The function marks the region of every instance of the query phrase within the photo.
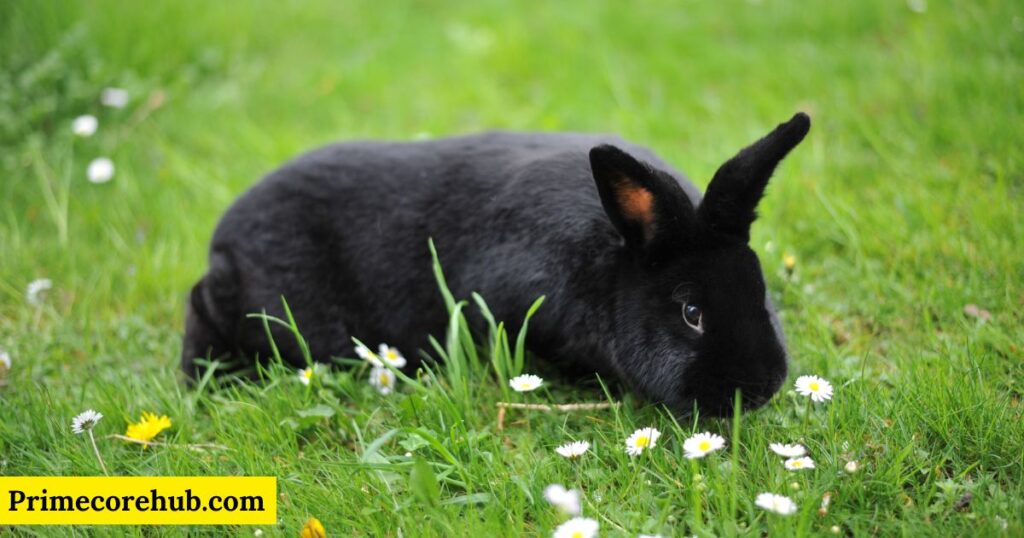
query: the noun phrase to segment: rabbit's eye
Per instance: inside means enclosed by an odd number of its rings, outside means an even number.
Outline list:
[[[683,316],[686,323],[694,329],[703,334],[702,317],[702,310],[699,306],[691,304],[686,304],[683,308]]]

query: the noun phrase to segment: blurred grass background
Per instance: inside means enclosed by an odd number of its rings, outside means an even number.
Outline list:
[[[157,404],[192,411],[174,379],[184,296],[204,270],[207,244],[218,216],[241,191],[283,161],[313,147],[341,139],[435,137],[494,128],[614,132],[653,148],[704,186],[720,163],[799,109],[812,114],[811,135],[777,172],[752,236],[782,310],[797,373],[819,373],[860,389],[841,413],[853,425],[845,440],[877,440],[881,451],[919,445],[923,479],[906,470],[912,457],[901,457],[878,498],[865,498],[843,508],[859,533],[999,531],[1005,521],[1021,533],[1024,438],[1019,404],[1024,367],[1021,339],[1024,270],[1022,208],[1024,6],[1011,1],[711,2],[484,2],[221,2],[7,1],[0,4],[0,341],[16,362],[0,395],[5,473],[87,472],[52,461],[65,450],[62,428],[79,407],[108,405],[130,416]],[[936,484],[947,479],[976,493],[975,512],[952,512]],[[91,185],[84,177],[88,161],[101,154],[113,158],[118,172],[109,184]],[[133,99],[124,110],[100,107],[98,93],[106,86],[126,87]],[[55,284],[41,309],[25,304],[25,285],[44,276]],[[90,139],[73,138],[69,122],[85,113],[98,115],[101,129]],[[488,525],[515,521],[523,532],[536,532],[523,504]],[[217,434],[198,410],[196,418],[175,417],[203,438]],[[775,424],[771,410],[751,416],[755,429]],[[992,312],[987,322],[963,313],[969,303]],[[376,399],[362,392],[350,401],[372,408]],[[792,275],[781,267],[786,253],[798,260]],[[363,509],[350,498],[341,510]]]

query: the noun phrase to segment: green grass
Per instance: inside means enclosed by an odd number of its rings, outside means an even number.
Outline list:
[[[146,450],[103,438],[99,448],[112,473],[127,475],[274,475],[280,479],[279,526],[264,530],[291,536],[313,515],[335,535],[546,535],[563,520],[542,499],[543,487],[556,481],[584,491],[584,514],[599,519],[603,535],[826,535],[834,525],[852,535],[1019,535],[1024,533],[1023,317],[1024,85],[1024,14],[1016,2],[934,0],[919,14],[900,1],[822,2],[436,2],[407,5],[267,2],[244,11],[235,3],[187,2],[161,3],[13,1],[0,3],[0,343],[14,362],[0,390],[0,475],[89,475],[101,472],[86,439],[69,433],[70,418],[89,407],[104,413],[98,434],[119,433],[144,410],[168,414],[175,425],[161,437],[172,443],[219,443],[231,450],[202,453],[167,447]],[[779,169],[752,236],[785,324],[796,374],[818,373],[836,384],[835,399],[806,413],[804,401],[784,389],[765,409],[737,419],[677,423],[664,411],[625,395],[618,410],[568,414],[510,412],[505,429],[497,430],[495,402],[509,397],[492,365],[514,363],[507,353],[492,363],[486,343],[475,363],[456,324],[455,340],[436,335],[462,361],[384,398],[367,385],[365,368],[335,371],[306,389],[291,371],[272,368],[265,383],[184,388],[176,374],[184,297],[205,268],[206,245],[218,216],[245,187],[290,156],[326,142],[348,138],[438,136],[495,128],[615,132],[652,147],[704,185],[720,162],[797,110],[807,110],[815,120],[810,136]],[[771,441],[804,442],[817,462],[816,470],[790,474],[766,448]],[[705,429],[723,434],[730,448],[691,465],[681,452],[683,439]],[[521,399],[533,402],[604,401],[604,390],[553,383]],[[638,459],[625,456],[622,441],[635,429],[650,424],[665,432],[656,449]],[[761,491],[787,493],[801,506],[798,514],[785,519],[756,509],[752,500]],[[89,159],[102,154],[115,160],[118,175],[107,185],[90,185],[83,174]],[[596,447],[577,464],[558,458],[551,449],[569,439],[591,440]],[[121,111],[97,106],[101,87],[127,87],[134,100]],[[98,115],[101,129],[93,138],[73,139],[69,121],[83,112]],[[44,276],[55,283],[41,307],[25,302],[25,285]],[[178,535],[182,528],[94,528],[97,535]],[[16,535],[77,534],[85,529],[19,527]],[[247,527],[196,528],[190,531],[251,535]],[[991,311],[989,322],[963,314],[968,303]],[[833,495],[827,516],[816,514],[823,493]],[[856,475],[841,472],[850,457],[863,465]],[[792,274],[782,268],[786,253],[798,259]]]

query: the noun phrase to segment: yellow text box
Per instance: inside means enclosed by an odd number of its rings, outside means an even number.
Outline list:
[[[0,525],[92,524],[97,525],[211,525],[220,524],[243,525],[252,524],[269,525],[276,524],[277,477],[0,477]]]

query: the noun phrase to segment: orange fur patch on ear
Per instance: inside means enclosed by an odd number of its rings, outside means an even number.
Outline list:
[[[616,193],[623,217],[641,223],[643,227],[645,239],[649,240],[653,234],[654,222],[653,196],[651,192],[641,187],[626,183],[619,186]]]

